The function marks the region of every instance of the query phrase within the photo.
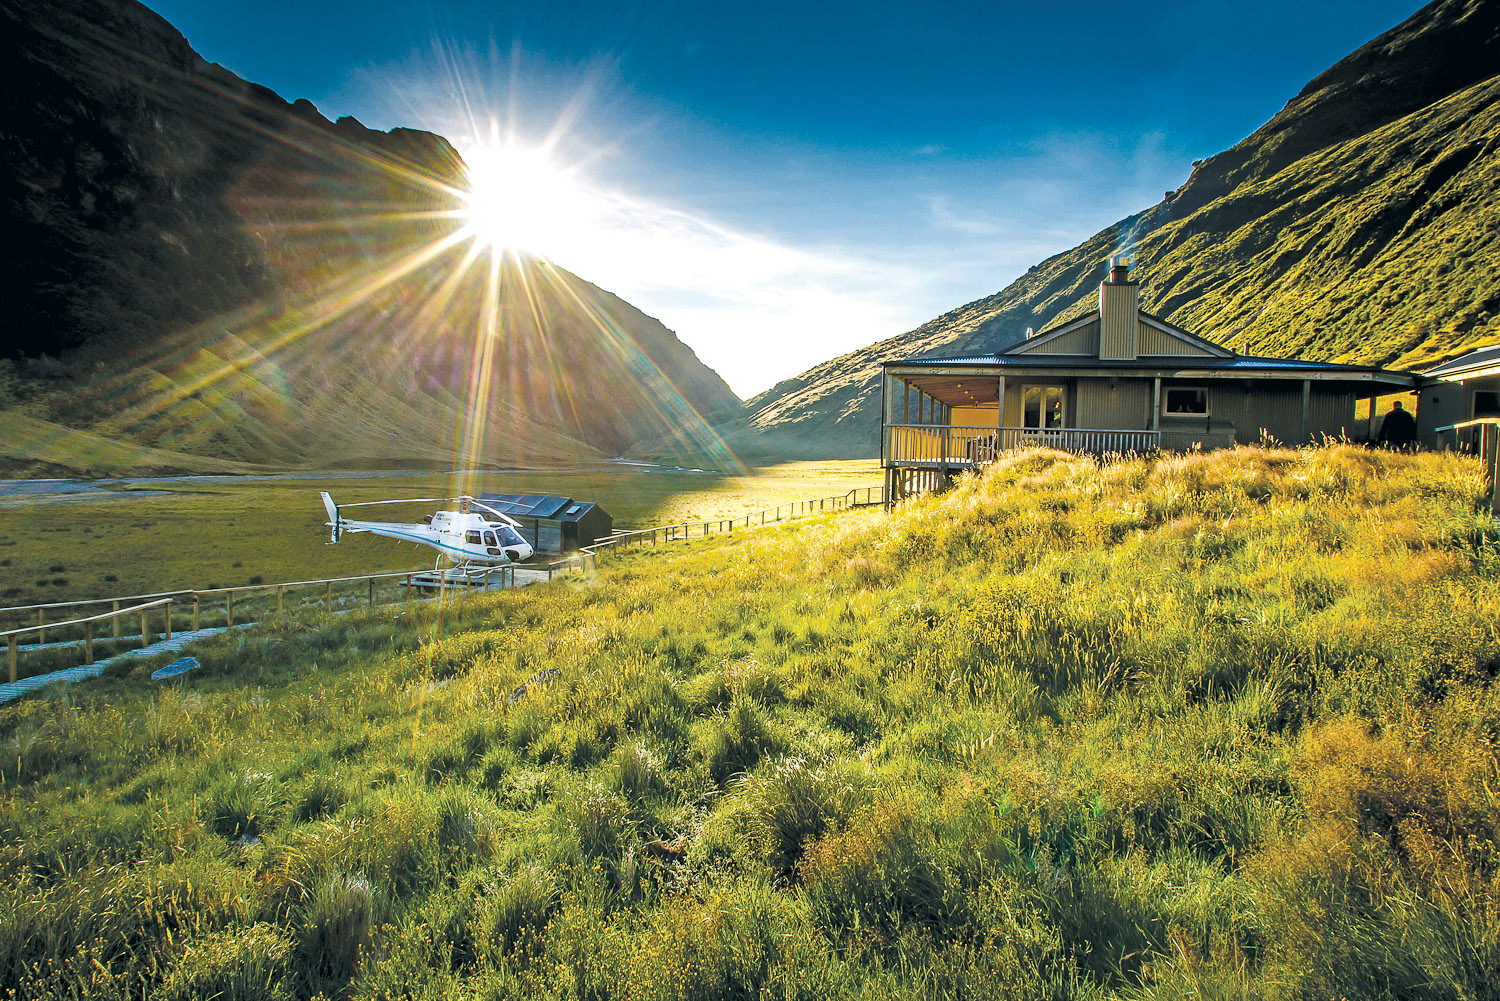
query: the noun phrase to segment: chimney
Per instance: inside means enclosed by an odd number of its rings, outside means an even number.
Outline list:
[[[1138,283],[1130,280],[1128,273],[1129,259],[1124,257],[1110,257],[1108,276],[1099,288],[1100,338],[1099,357],[1103,360],[1133,360],[1137,358],[1139,325],[1138,314]]]

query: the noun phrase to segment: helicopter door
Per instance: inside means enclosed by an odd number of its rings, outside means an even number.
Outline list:
[[[485,531],[483,534],[484,543],[487,548],[488,555],[494,556],[498,556],[502,555],[502,551],[499,546],[495,533],[492,531]]]

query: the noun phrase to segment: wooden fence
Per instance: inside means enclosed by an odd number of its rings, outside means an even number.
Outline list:
[[[9,681],[18,681],[18,654],[46,650],[49,632],[56,642],[75,642],[88,664],[94,663],[95,643],[107,643],[116,648],[135,641],[136,631],[122,626],[122,620],[139,615],[140,646],[145,647],[157,636],[170,640],[175,632],[212,626],[230,626],[251,616],[285,612],[289,593],[295,596],[298,608],[320,603],[331,613],[337,596],[339,605],[362,599],[374,607],[380,581],[402,581],[403,595],[413,593],[410,582],[428,571],[417,570],[379,574],[169,592],[0,608],[0,618],[13,620],[35,616],[35,622],[0,632],[0,639],[6,641]],[[110,606],[106,611],[80,617],[48,620],[51,615],[103,605]],[[160,609],[160,632],[150,628],[148,613]],[[34,634],[36,648],[21,650],[21,638]],[[108,621],[108,635],[95,635],[95,624]],[[316,588],[318,593],[310,601],[304,591]]]
[[[884,504],[884,486],[853,488],[844,494],[787,503],[734,518],[684,522],[646,529],[618,532],[561,560],[548,564],[549,579],[557,573],[568,573],[596,563],[601,554],[613,555],[633,547],[656,546],[659,542],[681,541],[692,538],[706,538],[711,535],[732,533],[737,525],[747,529],[812,514]]]
[[[47,642],[50,633],[56,643],[75,643],[87,664],[95,662],[95,643],[105,643],[116,649],[136,641],[137,630],[121,626],[123,620],[139,616],[139,644],[145,648],[155,637],[171,638],[177,632],[215,626],[229,627],[254,617],[285,612],[289,595],[295,595],[295,608],[321,604],[328,611],[361,599],[371,607],[375,606],[380,581],[400,581],[402,597],[416,593],[413,581],[431,576],[431,570],[416,570],[376,574],[134,595],[0,608],[0,622],[22,623],[0,633],[7,647],[9,681],[18,681],[19,655],[58,649]],[[842,495],[792,502],[735,518],[687,522],[641,530],[621,532],[543,568],[500,566],[484,573],[487,591],[491,574],[500,574],[500,586],[516,586],[518,571],[530,582],[578,569],[602,551],[613,553],[627,548],[733,531],[826,511],[883,504],[883,487],[856,488]],[[74,618],[52,618],[105,605],[106,611]],[[96,623],[108,622],[107,635],[96,635]],[[35,646],[23,650],[22,637],[33,636]],[[148,621],[159,610],[159,632]],[[461,594],[468,588],[458,585],[452,590]],[[309,601],[307,589],[318,589]]]

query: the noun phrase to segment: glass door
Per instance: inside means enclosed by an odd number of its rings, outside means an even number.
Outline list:
[[[1064,386],[1028,386],[1023,390],[1022,423],[1023,428],[1040,430],[1064,428]]]

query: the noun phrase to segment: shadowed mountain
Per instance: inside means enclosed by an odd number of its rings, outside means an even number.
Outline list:
[[[944,314],[915,330],[824,363],[750,400],[753,417],[736,430],[748,440],[761,432],[795,455],[873,454],[878,448],[880,362],[891,359],[991,352],[1091,307],[1109,255],[1132,255],[1144,310],[1245,353],[1420,368],[1500,337],[1500,6],[1487,0],[1438,0],[1314,79],[1267,124],[1230,150],[1198,163],[1188,181],[1157,205],[1108,227],[1074,249],[1045,260],[1002,291]]]
[[[303,465],[565,462],[619,454],[640,439],[674,434],[714,452],[703,416],[738,412],[739,400],[672,332],[615,296],[541,260],[480,247],[462,231],[463,160],[443,138],[414,130],[371,131],[350,117],[330,123],[307,101],[292,103],[201,58],[167,22],[132,0],[0,0],[0,238],[10,250],[0,283],[8,313],[0,341],[0,407],[21,418],[11,426],[74,429],[96,443],[118,442],[130,449],[73,455],[56,443],[75,439],[55,431],[10,444],[2,459],[14,468],[115,472],[105,453]]]

